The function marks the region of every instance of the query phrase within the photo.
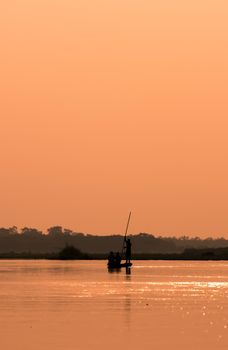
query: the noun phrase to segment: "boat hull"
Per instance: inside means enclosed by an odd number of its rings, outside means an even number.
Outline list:
[[[132,266],[132,263],[127,263],[115,264],[111,264],[107,263],[109,264],[107,265],[109,269],[114,269],[125,268],[123,267],[128,268]]]

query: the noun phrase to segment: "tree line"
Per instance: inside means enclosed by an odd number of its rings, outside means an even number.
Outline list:
[[[73,246],[83,252],[91,254],[107,254],[110,250],[117,251],[121,251],[123,240],[123,236],[118,234],[114,235],[107,235],[101,236],[77,232],[58,226],[49,227],[46,233],[34,228],[25,227],[19,230],[14,226],[9,228],[0,228],[0,253],[6,253],[11,252],[20,253],[24,252],[31,253],[55,253],[67,246]],[[190,248],[200,249],[228,247],[228,240],[224,238],[213,238],[209,237],[204,239],[197,237],[192,237],[184,236],[178,237],[158,236],[148,233],[141,233],[134,235],[129,235],[131,239],[134,254],[172,254],[181,253]]]

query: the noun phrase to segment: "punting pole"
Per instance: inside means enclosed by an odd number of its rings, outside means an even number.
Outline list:
[[[128,230],[131,217],[131,210],[128,217],[128,219],[125,232],[123,243],[122,254],[124,250],[125,241],[126,243],[126,238]]]

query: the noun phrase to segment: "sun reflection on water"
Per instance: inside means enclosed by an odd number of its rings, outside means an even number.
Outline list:
[[[108,273],[103,262],[78,262],[67,263],[47,262],[34,263],[32,267],[30,262],[7,263],[2,262],[0,269],[6,271],[0,275],[0,303],[2,322],[0,321],[0,333],[1,337],[12,332],[19,337],[22,333],[31,336],[30,340],[32,344],[39,344],[35,350],[47,349],[45,343],[40,344],[36,337],[44,338],[49,345],[49,350],[74,349],[85,350],[95,348],[104,337],[113,341],[116,345],[128,348],[126,341],[126,333],[131,340],[131,349],[138,350],[139,348],[148,349],[164,350],[168,348],[189,350],[196,349],[223,350],[228,348],[228,265],[223,262],[217,264],[173,262],[139,262],[135,262],[130,275],[123,270],[118,273]],[[30,325],[35,330],[34,335],[30,330]],[[68,336],[71,341],[66,347]],[[45,327],[43,326],[45,314]]]

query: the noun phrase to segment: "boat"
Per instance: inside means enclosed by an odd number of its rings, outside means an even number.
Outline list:
[[[132,264],[129,258],[129,257],[131,254],[130,253],[128,257],[127,254],[128,247],[127,249],[128,244],[128,240],[129,242],[130,248],[131,246],[130,239],[127,240],[127,234],[131,216],[131,212],[130,211],[128,218],[127,224],[123,241],[122,251],[121,255],[118,253],[117,252],[115,256],[112,251],[111,253],[110,251],[109,259],[107,265],[108,269],[111,269],[109,270],[124,268],[129,269],[132,265]],[[124,257],[125,261],[126,262],[121,262],[121,256]],[[117,257],[118,255],[118,259]]]
[[[109,263],[107,264],[109,269],[119,269],[123,267],[128,268],[130,268],[132,265],[131,261],[130,263],[128,263],[124,262],[126,263],[117,264],[113,263],[115,264],[111,264]]]

